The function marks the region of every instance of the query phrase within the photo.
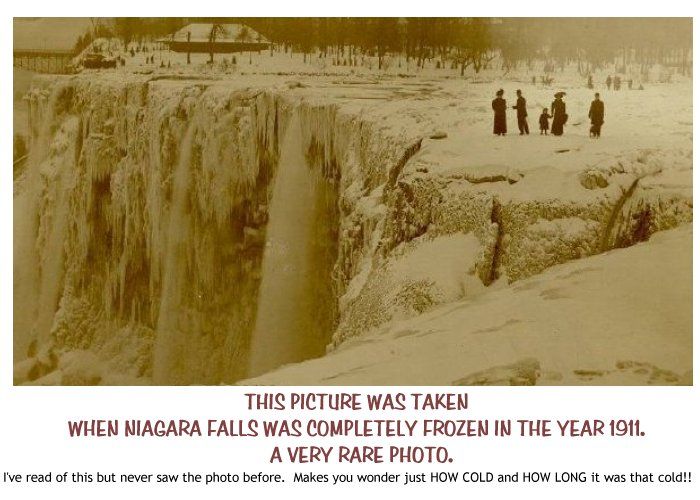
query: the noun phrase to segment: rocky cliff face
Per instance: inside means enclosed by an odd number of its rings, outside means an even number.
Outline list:
[[[395,318],[421,314],[435,305],[482,293],[483,288],[517,281],[557,264],[645,240],[653,233],[692,220],[692,192],[664,181],[664,160],[651,151],[570,172],[544,168],[526,173],[503,167],[437,170],[425,144],[434,141],[422,127],[393,127],[358,108],[355,101],[275,81],[271,84],[130,76],[114,80],[81,76],[40,81],[30,93],[31,158],[15,190],[15,382],[205,384],[230,383],[250,375],[251,363],[269,368],[323,354],[326,344],[335,345]],[[271,339],[256,343],[262,293],[266,318],[276,312],[280,299],[269,297],[278,279],[304,282],[295,292],[305,299],[306,323],[281,318]],[[269,239],[273,226],[277,235],[296,234],[301,241],[290,250],[302,262],[289,272],[279,271],[279,240]],[[298,182],[297,211],[273,208],[276,195],[294,201],[294,192],[279,193],[274,181]],[[271,355],[276,336],[304,347]],[[303,331],[281,331],[284,324],[305,325]],[[280,170],[296,168],[301,160],[304,169],[283,175]],[[299,232],[284,233],[288,226],[299,226]],[[298,139],[284,141],[293,128]]]

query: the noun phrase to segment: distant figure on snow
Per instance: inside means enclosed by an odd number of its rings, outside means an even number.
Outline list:
[[[494,120],[493,133],[496,135],[506,135],[507,130],[506,119],[506,101],[502,97],[504,92],[503,89],[499,89],[496,94],[497,97],[492,101],[492,108],[494,112]]]
[[[529,127],[527,121],[527,114],[526,99],[522,96],[522,92],[519,88],[516,92],[517,96],[516,105],[512,108],[517,110],[517,117],[518,127],[521,135],[529,134]]]
[[[608,75],[605,82],[608,90],[610,90],[612,83],[612,77],[609,75]]]
[[[548,112],[548,108],[544,108],[542,113],[539,118],[540,132],[541,136],[542,134],[546,135],[548,134],[549,126],[549,121],[552,117]]]
[[[557,92],[555,95],[555,99],[552,103],[551,108],[553,119],[551,130],[553,135],[558,136],[563,135],[563,127],[569,117],[566,113],[566,104],[562,99],[566,92]]]
[[[604,103],[600,99],[599,93],[595,93],[595,99],[591,103],[589,113],[588,115],[591,121],[590,136],[594,138],[600,138],[601,128],[604,122]]]
[[[614,90],[620,90],[621,86],[621,79],[620,77],[616,75],[614,78],[613,85],[614,83]]]
[[[589,89],[593,89],[594,86],[593,81],[593,77],[589,73],[587,82],[587,86]]]

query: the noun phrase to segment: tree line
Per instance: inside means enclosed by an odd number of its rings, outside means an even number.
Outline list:
[[[192,21],[218,24],[241,23],[249,26],[272,42],[271,50],[302,53],[305,57],[332,57],[339,62],[352,61],[357,55],[376,57],[380,69],[388,56],[423,67],[428,64],[440,67],[460,68],[462,74],[470,67],[476,73],[497,63],[505,72],[523,66],[531,67],[535,61],[545,61],[545,69],[553,72],[575,62],[582,75],[613,63],[624,73],[628,64],[639,64],[643,67],[658,63],[679,67],[683,73],[690,70],[692,58],[692,18],[388,18],[350,18],[241,18],[106,18],[99,26],[110,31],[126,44],[168,36]]]

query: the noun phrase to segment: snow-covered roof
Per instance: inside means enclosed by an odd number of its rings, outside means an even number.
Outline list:
[[[232,42],[243,43],[269,43],[267,39],[251,28],[245,25],[231,23],[229,24],[222,24],[223,28],[223,32],[216,37],[216,41],[220,43]],[[211,23],[193,23],[185,26],[179,30],[171,37],[165,39],[181,42],[186,42],[188,34],[190,32],[190,42],[208,42],[213,24]],[[247,36],[241,33],[247,30]]]

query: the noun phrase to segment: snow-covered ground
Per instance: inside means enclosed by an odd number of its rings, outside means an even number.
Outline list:
[[[35,145],[44,156],[18,181],[22,214],[38,214],[38,228],[29,215],[15,214],[15,237],[29,234],[28,249],[14,265],[45,272],[34,278],[42,304],[58,304],[58,309],[39,316],[43,326],[15,327],[16,383],[230,383],[245,376],[260,278],[267,217],[284,209],[267,210],[275,183],[260,172],[290,164],[284,137],[292,116],[299,116],[298,130],[312,176],[299,184],[329,183],[322,196],[315,192],[319,221],[283,220],[270,227],[297,225],[308,238],[332,238],[333,266],[297,278],[329,287],[316,300],[337,305],[319,313],[338,327],[313,341],[331,344],[330,355],[272,372],[249,382],[279,384],[471,384],[488,383],[605,384],[688,383],[691,361],[692,80],[675,74],[668,84],[659,67],[642,90],[607,91],[600,84],[608,72],[596,72],[593,92],[573,67],[554,75],[554,85],[531,84],[539,69],[504,74],[495,68],[460,79],[456,70],[398,68],[398,60],[379,73],[369,60],[359,67],[335,66],[317,58],[305,64],[300,54],[239,54],[237,67],[205,66],[206,55],[197,55],[188,67],[183,56],[155,51],[156,64],[145,64],[140,53],[116,71],[84,71],[78,76],[40,80],[30,98]],[[518,88],[527,98],[531,136],[518,136],[514,111],[509,108],[507,137],[493,137],[491,102],[498,87],[512,106]],[[557,90],[565,90],[569,121],[563,137],[539,136],[537,118]],[[589,139],[587,113],[595,90],[607,106],[601,139]],[[19,299],[15,281],[15,317],[35,318]],[[179,209],[169,196],[171,188],[183,193]],[[240,236],[225,231],[245,220]],[[181,311],[187,318],[163,317],[164,311]],[[173,245],[168,228],[185,235]],[[109,245],[101,243],[105,230],[113,236]],[[158,67],[167,54],[171,68]],[[58,209],[73,223],[62,224]],[[273,365],[299,360],[279,358]]]
[[[358,385],[602,385],[692,384],[692,231],[690,225],[654,235],[648,242],[560,265],[508,287],[497,287],[474,298],[450,303],[417,317],[387,325],[368,335],[349,340],[325,357],[285,367],[241,384]]]
[[[543,62],[505,72],[496,61],[476,75],[470,68],[464,77],[459,76],[460,70],[449,65],[436,70],[437,59],[425,62],[423,68],[398,56],[387,56],[380,71],[376,57],[355,55],[357,66],[342,65],[350,56],[310,54],[281,50],[231,54],[214,54],[214,66],[207,64],[209,54],[190,53],[191,64],[186,64],[187,54],[172,52],[155,42],[144,44],[149,51],[129,56],[117,39],[95,41],[102,52],[124,57],[126,65],[116,70],[84,70],[85,73],[119,79],[134,73],[148,74],[153,78],[208,78],[236,86],[263,87],[278,85],[283,82],[301,85],[290,92],[338,103],[350,112],[375,120],[394,134],[400,130],[407,136],[424,136],[439,132],[447,133],[447,138],[425,142],[418,167],[430,167],[434,173],[451,174],[453,170],[483,168],[518,171],[537,170],[547,167],[570,171],[581,166],[606,166],[625,155],[651,154],[663,150],[665,159],[690,165],[688,155],[692,145],[692,79],[658,65],[650,68],[644,80],[640,65],[628,64],[621,91],[608,90],[604,83],[607,76],[616,74],[611,66],[593,72],[594,90],[585,87],[586,76],[579,74],[574,64],[548,75],[554,82],[542,84]],[[539,137],[538,118],[544,108],[549,108],[556,91],[565,91],[569,118],[564,137]],[[491,101],[500,87],[504,90],[508,107],[508,138],[491,136],[492,120]],[[606,107],[605,123],[600,141],[589,141],[588,111],[594,92],[600,92]],[[519,137],[514,109],[516,89],[521,89],[527,101],[531,137]],[[633,84],[630,90],[626,82],[631,78]],[[153,56],[154,63],[144,61]]]

